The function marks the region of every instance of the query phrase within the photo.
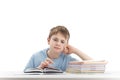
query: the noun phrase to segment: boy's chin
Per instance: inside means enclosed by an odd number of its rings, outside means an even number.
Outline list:
[[[63,51],[54,51],[57,53],[61,53]]]

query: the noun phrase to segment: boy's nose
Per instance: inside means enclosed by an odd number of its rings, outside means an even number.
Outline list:
[[[58,40],[57,45],[60,45],[62,43],[59,41]]]

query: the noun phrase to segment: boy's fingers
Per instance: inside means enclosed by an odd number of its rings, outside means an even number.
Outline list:
[[[46,66],[50,64],[48,61],[44,61],[44,62]]]
[[[48,66],[49,64],[53,64],[54,62],[49,58],[45,58],[47,59],[43,62],[40,63],[42,64],[38,67],[41,68],[43,69],[43,68]]]
[[[64,54],[65,52],[67,55],[68,51],[68,49],[67,46],[64,50]]]
[[[50,58],[46,58],[46,60],[48,63],[53,64],[54,63]]]
[[[38,67],[43,69],[45,65],[45,63],[43,62],[40,63],[42,64]]]

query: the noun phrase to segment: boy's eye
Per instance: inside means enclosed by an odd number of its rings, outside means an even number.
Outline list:
[[[62,41],[60,42],[64,44],[66,42]]]
[[[54,38],[53,37],[53,41],[54,41],[58,42],[59,40],[60,39]],[[63,40],[60,41],[63,45],[65,42],[64,40]]]
[[[53,39],[54,41],[58,41],[58,39]]]

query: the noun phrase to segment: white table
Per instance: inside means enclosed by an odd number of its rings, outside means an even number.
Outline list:
[[[37,74],[39,73],[35,74],[31,73],[33,74],[28,73],[30,74],[26,73],[20,72],[0,72],[0,80],[120,80],[120,72],[112,72],[98,73],[82,73],[78,74],[64,73],[60,73],[54,74],[56,73],[50,74],[52,73],[46,74],[41,74],[43,73]]]

